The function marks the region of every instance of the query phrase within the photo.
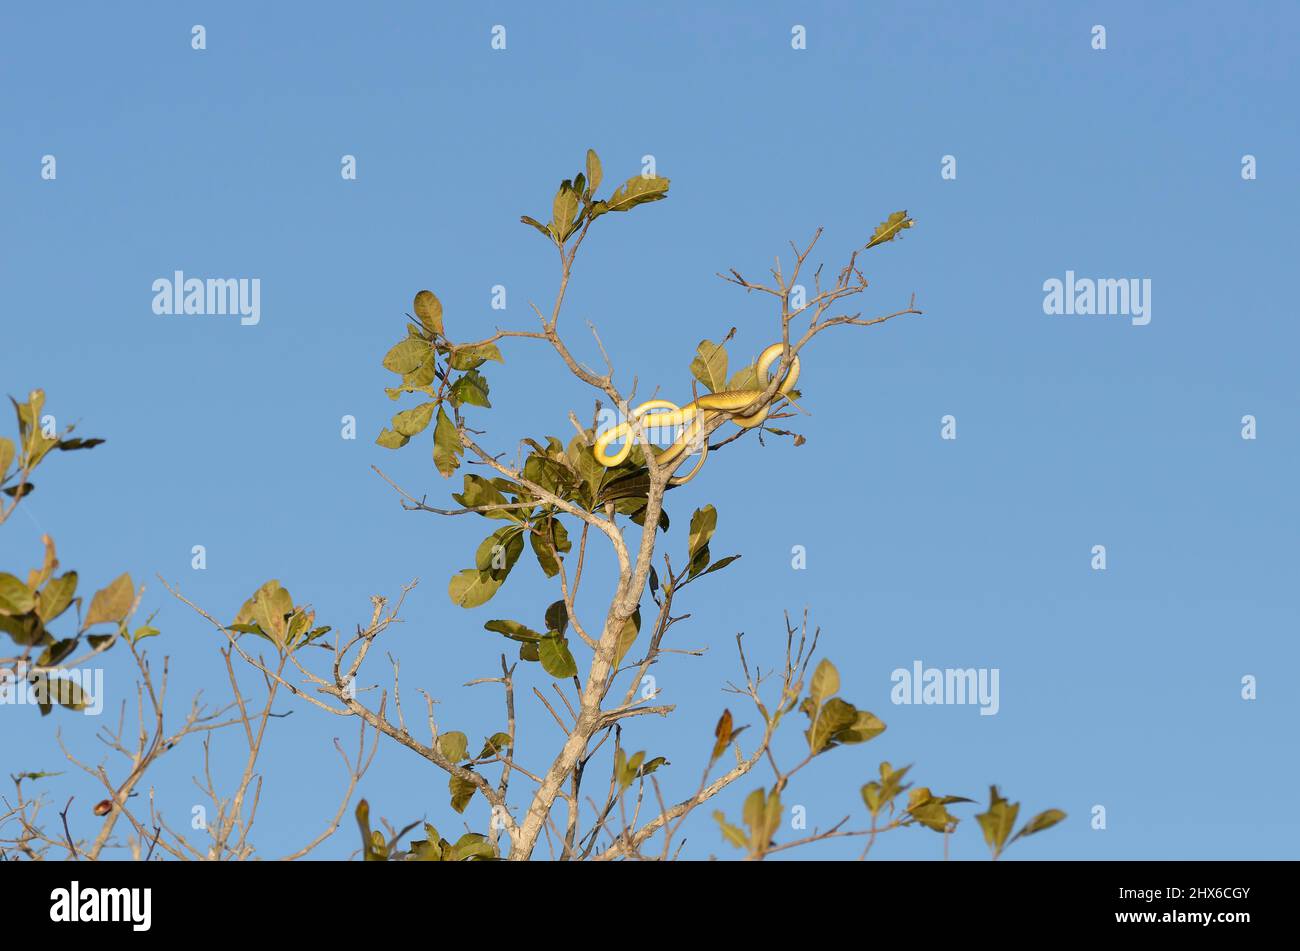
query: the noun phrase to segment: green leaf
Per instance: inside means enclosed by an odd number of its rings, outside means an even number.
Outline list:
[[[26,614],[32,611],[35,601],[35,595],[28,586],[15,576],[4,572],[0,572],[0,615],[16,616]]]
[[[557,518],[551,518],[552,536],[556,551],[562,554],[566,554],[570,552],[572,547],[567,531],[562,522]]]
[[[593,498],[597,495],[606,471],[605,467],[597,461],[584,435],[575,435],[568,445],[566,455],[574,469],[582,477],[589,489]]]
[[[808,732],[810,750],[813,754],[817,754],[829,748],[835,735],[846,728],[853,726],[857,720],[857,711],[852,705],[839,698],[832,698],[822,706],[814,724]]]
[[[376,850],[374,846],[373,835],[370,827],[368,802],[362,798],[358,803],[354,813],[362,836],[363,854],[364,861],[383,861],[386,857],[381,850]]]
[[[991,786],[990,791],[990,804],[986,812],[977,814],[976,818],[983,831],[985,840],[995,856],[1003,850],[1012,831],[1018,814],[1019,804],[1009,802],[1000,796],[996,786]]]
[[[451,795],[450,805],[458,813],[463,813],[473,797],[476,787],[472,781],[453,775],[449,779],[449,791]]]
[[[670,179],[656,176],[647,177],[638,175],[631,178],[618,188],[609,199],[602,203],[604,211],[627,211],[640,204],[662,199],[666,197],[670,184]]]
[[[530,225],[540,232],[553,242],[556,240],[546,226],[535,219],[524,214],[520,219],[522,223]]]
[[[586,155],[586,177],[590,194],[594,196],[596,193],[602,180],[602,169],[600,161],[594,150],[588,149]]]
[[[877,816],[884,806],[892,804],[893,800],[903,791],[909,788],[910,784],[903,784],[903,779],[911,767],[907,766],[895,771],[887,761],[880,764],[881,782],[869,782],[861,788],[862,798],[873,816]]]
[[[383,360],[383,366],[390,371],[404,375],[418,368],[430,352],[430,345],[426,340],[416,337],[407,337],[392,347],[385,356]]]
[[[711,554],[707,544],[694,553],[690,560],[689,565],[688,578],[694,578],[702,574],[709,562]]]
[[[550,492],[564,496],[569,495],[569,488],[573,485],[575,475],[565,464],[546,456],[535,453],[529,456],[525,463],[523,475],[526,480],[533,483]]]
[[[562,635],[566,632],[568,624],[568,614],[566,605],[563,600],[557,600],[547,607],[545,614],[545,624],[547,631]]]
[[[816,668],[810,683],[810,696],[814,704],[818,709],[828,699],[838,693],[840,688],[840,680],[837,669],[829,659],[822,659]]]
[[[454,347],[449,357],[449,364],[452,369],[459,370],[473,370],[488,360],[504,363],[504,359],[495,343],[484,343],[486,344]]]
[[[728,356],[725,348],[706,339],[701,341],[697,348],[697,354],[690,365],[690,370],[693,376],[711,392],[720,392],[727,389]]]
[[[104,622],[119,623],[125,620],[133,605],[134,599],[134,588],[129,574],[124,573],[103,589],[97,592],[93,597],[83,623],[83,630],[95,624]]]
[[[393,431],[408,438],[419,434],[427,427],[438,404],[434,402],[426,402],[416,407],[397,413],[392,420]]]
[[[748,847],[754,852],[761,852],[769,846],[781,820],[781,806],[779,793],[774,791],[769,797],[761,787],[752,792],[745,800],[742,813],[742,820],[749,831]]]
[[[76,638],[57,640],[48,646],[38,657],[36,665],[40,667],[52,667],[57,665],[75,649],[77,642]]]
[[[477,570],[490,572],[502,582],[512,569],[523,549],[523,529],[513,524],[496,530],[479,544],[475,558],[475,566]]]
[[[547,577],[553,577],[561,570],[558,558],[552,551],[552,545],[556,552],[568,552],[572,547],[567,535],[567,531],[558,519],[548,518],[535,530],[529,532],[529,540],[540,566]]]
[[[892,213],[888,218],[877,227],[866,248],[870,248],[893,240],[901,234],[903,230],[909,229],[914,226],[915,221],[909,217],[905,210]]]
[[[440,752],[451,762],[458,763],[466,759],[468,748],[468,737],[458,730],[440,734],[437,741]]]
[[[551,676],[558,679],[566,679],[577,675],[577,665],[568,647],[567,640],[559,636],[545,636],[538,643],[538,652],[541,663],[545,671]]]
[[[385,428],[381,432],[376,439],[376,444],[388,449],[397,449],[406,445],[409,441],[409,437]]]
[[[935,797],[927,787],[919,787],[911,791],[907,812],[917,822],[933,831],[942,833],[947,831],[949,827],[957,824],[959,820],[946,811],[946,805],[957,802],[970,802],[968,798],[949,796]]]
[[[0,481],[2,481],[8,470],[15,456],[15,444],[9,439],[4,437],[0,437]]]
[[[643,469],[624,472],[622,466],[644,464],[640,446],[634,446],[631,456],[620,467],[610,470],[610,475],[623,472],[601,485],[597,500],[601,503],[609,501],[635,500],[637,504],[630,507],[628,511],[637,511],[644,509],[650,485],[649,475]]]
[[[488,381],[476,370],[472,369],[456,380],[450,390],[450,396],[456,406],[466,404],[490,408]]]
[[[294,607],[291,596],[278,580],[271,580],[260,587],[253,597],[252,618],[267,637],[278,646],[287,645],[288,625],[288,617],[294,613]]]
[[[726,386],[727,390],[761,390],[765,388],[765,383],[760,378],[755,364],[750,364],[735,372]]]
[[[490,842],[484,835],[477,833],[465,833],[457,841],[451,850],[451,861],[490,860],[496,857]]]
[[[722,558],[712,563],[705,571],[701,572],[701,576],[723,569],[733,562],[743,557],[739,555],[734,555]]]
[[[736,847],[747,850],[749,842],[744,832],[738,827],[726,822],[725,815],[720,809],[713,813],[713,817],[719,824],[724,839]]]
[[[437,365],[436,354],[432,349],[418,367],[403,376],[402,385],[396,389],[396,393],[419,391],[425,392],[432,396],[433,392],[429,388],[437,375]],[[390,398],[397,398],[390,394]]]
[[[496,579],[491,572],[474,569],[467,569],[459,572],[451,578],[448,588],[450,599],[461,608],[472,608],[480,606],[492,598],[500,588],[504,579]]]
[[[855,720],[853,724],[835,733],[832,738],[835,742],[845,744],[853,744],[865,742],[883,733],[886,729],[884,722],[866,710],[857,710]]]
[[[31,781],[63,775],[63,771],[55,772],[41,771],[39,772],[26,772],[20,773],[12,778],[16,781]]]
[[[1028,836],[1047,829],[1066,819],[1066,813],[1058,809],[1050,809],[1038,814],[1017,833],[1013,840],[1024,836]]]
[[[553,202],[553,214],[550,228],[562,244],[576,229],[574,220],[580,206],[580,197],[574,190],[570,181],[566,180],[561,184]]]
[[[633,645],[638,636],[641,623],[641,614],[639,606],[625,622],[620,632],[616,646],[615,657],[615,666],[619,664]]]
[[[60,439],[53,448],[63,451],[67,451],[88,450],[104,443],[105,439],[91,438],[87,439],[77,438],[72,439]]]
[[[508,752],[511,744],[509,733],[497,732],[486,739],[483,748],[475,759],[482,759]]]
[[[560,563],[556,556],[551,553],[541,536],[535,532],[529,532],[529,541],[540,566],[547,578],[554,577],[560,571]]]
[[[529,628],[517,621],[505,619],[488,620],[484,625],[484,629],[502,634],[514,640],[522,642],[535,642],[541,639],[544,635]]]
[[[690,524],[688,550],[691,558],[702,548],[708,544],[716,529],[717,521],[717,513],[715,507],[711,504],[698,509],[693,513]]]
[[[537,642],[529,642],[527,643],[521,643],[519,653],[520,660],[530,662],[539,662],[540,656]]]
[[[78,577],[76,571],[70,571],[59,577],[50,579],[37,595],[35,610],[44,623],[48,623],[62,614],[71,605],[77,585]],[[4,607],[0,607],[1,613]]]
[[[639,751],[629,759],[624,750],[620,748],[616,755],[616,776],[620,791],[626,790],[639,775],[645,758],[645,751]]]
[[[426,830],[432,829],[427,839],[419,841],[413,841],[410,845],[410,851],[414,861],[442,861],[442,850],[436,830],[426,823]]]
[[[437,469],[445,477],[449,477],[459,465],[459,455],[463,450],[457,429],[440,405],[437,412],[437,421],[435,426],[433,459]]]
[[[79,683],[75,680],[59,678],[57,684],[51,684],[49,696],[58,697],[58,703],[64,708],[76,711],[81,711],[93,704],[93,697],[82,689]]]
[[[34,613],[29,613],[13,616],[0,613],[0,630],[9,634],[18,645],[25,646],[33,646],[47,644],[52,638],[41,623],[39,618]]]
[[[774,789],[767,799],[765,815],[766,824],[764,832],[764,847],[770,844],[781,824],[783,812],[779,791]]]
[[[453,494],[453,498],[466,508],[477,508],[485,506],[506,504],[507,500],[504,494],[489,480],[477,474],[469,473],[464,476],[463,491],[459,494]],[[517,520],[520,516],[512,509],[496,509],[477,513],[486,518],[502,520]]]
[[[627,756],[625,750],[620,747],[616,750],[615,756],[614,769],[614,777],[621,791],[627,787],[630,783],[631,779],[624,780],[627,775]]]
[[[443,309],[441,303],[434,293],[428,290],[421,290],[415,297],[413,306],[415,314],[429,334],[443,334]]]
[[[148,625],[144,625],[136,629],[131,636],[131,642],[134,644],[140,640],[159,635],[161,633],[160,630]]]

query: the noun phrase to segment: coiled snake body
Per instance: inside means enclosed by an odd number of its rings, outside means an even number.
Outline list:
[[[598,437],[593,448],[594,458],[607,467],[619,465],[628,457],[633,445],[631,435],[634,421],[644,427],[679,426],[689,423],[675,441],[656,457],[657,464],[672,473],[696,447],[700,452],[700,459],[686,476],[671,476],[668,485],[681,485],[691,480],[701,469],[708,455],[707,428],[719,417],[725,417],[745,429],[761,425],[769,413],[770,403],[748,416],[735,415],[764,394],[763,388],[722,391],[701,396],[685,406],[679,407],[670,401],[657,399],[644,402],[631,411],[631,418],[609,429]],[[756,369],[760,380],[767,382],[766,372],[781,356],[784,344],[778,343],[767,347],[759,356]],[[797,382],[800,370],[799,358],[795,356],[772,401],[789,393]],[[619,450],[609,453],[609,444],[622,437],[627,437]]]

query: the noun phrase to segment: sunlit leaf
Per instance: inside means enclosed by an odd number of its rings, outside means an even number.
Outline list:
[[[822,659],[815,669],[810,684],[810,696],[818,709],[828,699],[838,693],[840,688],[840,680],[838,672],[833,663],[828,659]]]
[[[615,651],[615,665],[619,664],[631,648],[638,637],[641,623],[641,614],[639,606],[625,622],[620,632]]]
[[[553,212],[550,228],[562,244],[572,234],[576,227],[574,220],[580,206],[580,197],[573,187],[571,182],[566,180],[561,185],[553,201]]]
[[[71,605],[79,578],[75,571],[70,571],[61,576],[49,580],[37,595],[35,610],[44,623],[48,623],[62,614]],[[0,602],[0,613],[4,610]]]
[[[392,427],[395,432],[407,437],[415,436],[427,428],[437,404],[436,402],[426,402],[416,407],[397,413],[392,420]]]
[[[553,242],[555,240],[554,236],[545,225],[530,216],[522,215],[520,221],[529,225],[537,230]]]
[[[437,411],[437,421],[435,426],[433,459],[437,469],[445,477],[450,476],[459,465],[459,455],[463,450],[457,429],[441,406]]]
[[[443,309],[441,303],[434,293],[428,290],[421,290],[415,297],[413,306],[415,315],[421,322],[428,333],[441,335],[443,331]]]
[[[484,623],[484,629],[500,633],[514,640],[522,642],[534,642],[540,640],[544,635],[529,628],[514,620],[496,619]]]
[[[721,810],[713,812],[713,817],[719,824],[723,837],[731,844],[742,849],[748,849],[748,840],[743,830],[736,826],[726,822],[725,815]]]
[[[376,444],[385,448],[394,449],[400,448],[406,445],[409,441],[409,437],[387,429],[383,429],[376,439]]]
[[[670,179],[656,176],[647,177],[638,175],[628,179],[625,183],[615,190],[611,197],[602,203],[606,211],[626,211],[640,204],[665,198],[670,187]]]
[[[503,579],[499,580],[489,571],[480,571],[476,569],[467,569],[459,572],[451,578],[448,588],[449,595],[454,603],[463,608],[472,608],[480,606],[492,598],[501,587]]]
[[[468,748],[468,737],[461,731],[451,731],[440,734],[437,741],[440,752],[451,762],[458,763],[466,759]]]
[[[449,357],[449,364],[453,370],[472,370],[489,360],[504,363],[504,359],[495,343],[487,343],[470,346],[459,346],[453,349]]]
[[[1012,842],[1016,839],[1043,831],[1066,819],[1066,813],[1058,809],[1050,809],[1036,815],[1013,837]]]
[[[32,610],[35,602],[35,594],[25,583],[15,576],[4,572],[0,572],[0,615],[8,615],[12,616],[26,614]]]
[[[456,406],[467,404],[486,408],[490,408],[488,381],[476,370],[470,370],[455,381],[450,390],[450,396]]]
[[[482,759],[507,753],[511,744],[509,733],[497,732],[486,739],[483,748],[475,759]]]
[[[870,248],[892,240],[899,236],[903,231],[914,226],[915,221],[907,216],[907,211],[898,211],[893,213],[877,227],[866,247]]]
[[[808,733],[810,750],[814,755],[829,748],[836,733],[854,724],[857,719],[857,711],[852,705],[837,697],[832,698],[822,705],[815,721]]]
[[[697,354],[690,365],[691,374],[712,393],[727,390],[728,355],[725,348],[706,339],[700,342],[697,348]]]
[[[121,623],[130,612],[134,602],[135,593],[132,581],[129,574],[124,573],[103,589],[95,593],[83,621],[83,629],[88,628],[95,624],[104,622]]]
[[[430,344],[422,338],[414,337],[407,337],[392,347],[385,356],[383,360],[383,366],[390,371],[404,375],[414,370],[421,365],[430,351]]]
[[[450,806],[458,813],[463,813],[473,797],[476,787],[472,781],[453,775],[449,777],[449,791],[451,795]]]
[[[702,548],[708,544],[716,529],[717,521],[717,513],[715,507],[710,504],[696,510],[692,515],[689,532],[688,552],[692,557]]]
[[[566,639],[558,636],[545,636],[537,644],[540,660],[545,671],[551,676],[558,679],[566,679],[577,675],[576,663],[569,649]]]

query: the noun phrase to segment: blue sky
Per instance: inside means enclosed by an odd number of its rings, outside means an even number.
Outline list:
[[[827,332],[803,353],[804,447],[744,440],[711,458],[699,479],[670,495],[669,551],[682,552],[691,509],[711,501],[720,511],[714,552],[745,557],[688,592],[675,646],[709,649],[703,658],[670,657],[655,672],[675,717],[636,724],[624,741],[674,762],[660,777],[680,796],[693,791],[721,708],[754,722],[721,687],[736,676],[735,632],[770,666],[783,646],[782,612],[809,609],[850,699],[888,722],[879,740],[823,755],[785,794],[819,827],[863,812],[858,792],[882,759],[911,764],[920,783],[983,801],[994,782],[1029,814],[1054,805],[1070,813],[1065,825],[1012,847],[1023,858],[1279,858],[1296,856],[1300,827],[1271,797],[1298,784],[1294,584],[1298,462],[1292,231],[1297,218],[1294,11],[1289,5],[806,3],[565,5],[562,14],[531,4],[216,4],[50,5],[5,9],[0,37],[3,332],[0,336],[0,391],[47,390],[49,410],[106,445],[53,460],[0,538],[5,570],[28,568],[46,531],[89,586],[130,570],[164,633],[150,645],[171,655],[177,714],[195,689],[222,690],[217,634],[161,588],[158,573],[222,618],[272,576],[343,631],[368,616],[368,597],[423,579],[384,647],[402,660],[404,690],[437,696],[442,726],[479,738],[502,727],[499,690],[460,684],[493,672],[504,641],[481,628],[489,617],[533,618],[556,596],[534,563],[523,563],[490,606],[466,612],[448,602],[446,579],[469,562],[484,523],[405,512],[371,465],[434,502],[459,489],[432,470],[426,439],[396,454],[372,444],[393,411],[380,361],[421,287],[441,296],[451,336],[477,340],[497,326],[532,328],[528,302],[554,298],[555,254],[518,216],[546,217],[555,188],[594,146],[612,182],[637,173],[646,154],[673,183],[669,200],[598,221],[579,259],[563,323],[583,360],[599,360],[583,323],[594,321],[620,372],[687,398],[694,345],[738,327],[732,360],[747,360],[775,338],[772,310],[713,276],[731,266],[754,276],[820,225],[828,273],[892,210],[907,208],[918,227],[866,257],[868,313],[896,311],[914,291],[926,317]],[[343,779],[331,738],[352,742],[353,725],[289,702],[269,741],[256,843],[270,857],[310,840],[332,811]],[[538,343],[518,340],[491,371],[493,409],[477,416],[500,451],[524,436],[563,435],[591,398]],[[361,789],[377,814],[456,830],[443,776],[397,745],[384,745]],[[179,269],[193,276],[261,278],[261,323],[154,315],[151,283]],[[1000,670],[1000,710],[891,704],[891,670],[923,664]],[[1081,276],[1151,280],[1152,322],[1043,314],[1044,281]],[[53,730],[92,759],[94,721],[8,709],[0,755],[5,772],[62,768]],[[164,814],[189,815],[200,748],[173,751],[154,774]],[[541,769],[559,733],[525,687],[519,759]],[[939,857],[939,836],[903,829],[876,844],[878,857]],[[687,827],[687,855],[729,854],[705,808]],[[124,654],[107,660],[108,705],[134,694]],[[91,781],[69,774],[49,782],[54,797],[101,798]],[[970,806],[951,855],[986,854]],[[227,782],[234,780],[240,739],[230,732],[216,746]],[[357,845],[348,824],[320,854],[340,858]],[[593,606],[613,575],[595,564],[585,594]],[[806,857],[856,856],[856,846],[829,843]],[[780,753],[790,763],[801,739],[794,723]],[[493,24],[507,27],[507,50],[489,48]],[[341,179],[341,156],[356,155],[358,179]],[[192,25],[206,26],[207,50],[190,49]],[[357,417],[358,439],[339,438],[344,414]],[[734,817],[750,781],[721,800]],[[496,284],[508,288],[506,311],[488,307]],[[940,418],[952,414],[959,438],[940,439]],[[793,25],[806,26],[807,50],[790,48]],[[1240,698],[1245,675],[1258,677],[1258,699]],[[1245,414],[1257,417],[1258,439],[1240,438]],[[1106,571],[1089,566],[1096,544],[1107,546]],[[807,549],[807,570],[791,569],[792,546]],[[191,570],[191,547],[202,544],[208,568]],[[40,177],[45,154],[57,158],[57,180]],[[487,814],[477,802],[464,819],[481,830]],[[940,178],[943,156],[956,157],[957,179]],[[1106,26],[1106,50],[1091,48],[1093,25]],[[1240,175],[1245,154],[1257,157],[1257,180]]]

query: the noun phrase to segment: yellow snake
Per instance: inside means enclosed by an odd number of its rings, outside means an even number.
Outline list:
[[[651,400],[638,405],[631,413],[631,419],[611,428],[598,437],[593,448],[594,457],[605,467],[617,466],[625,460],[632,449],[633,441],[630,437],[634,420],[643,427],[678,426],[691,422],[674,442],[656,457],[657,464],[673,472],[698,443],[701,458],[686,476],[669,478],[668,485],[681,485],[691,480],[701,470],[708,453],[707,437],[701,438],[712,421],[725,416],[742,428],[755,428],[766,419],[770,409],[770,403],[751,415],[739,416],[735,414],[762,396],[764,391],[760,389],[722,391],[701,396],[682,408],[667,400]],[[757,360],[757,372],[760,380],[767,382],[767,371],[781,356],[784,344],[778,343],[765,348]],[[795,387],[800,371],[799,357],[795,356],[773,399],[786,395]],[[627,437],[620,449],[612,453],[608,451],[609,444],[622,437]],[[642,416],[651,411],[658,411],[647,417]]]

